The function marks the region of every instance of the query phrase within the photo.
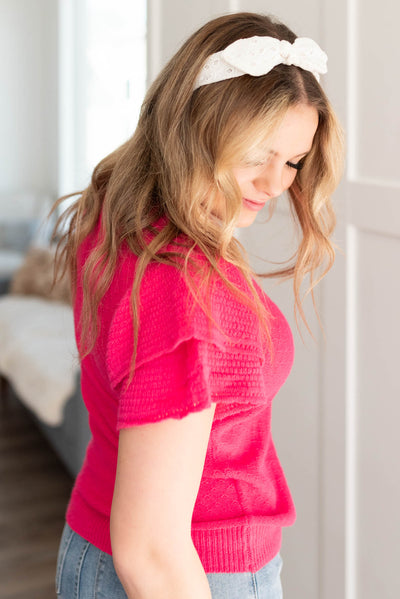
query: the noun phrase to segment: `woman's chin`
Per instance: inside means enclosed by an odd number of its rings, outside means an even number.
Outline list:
[[[254,222],[256,218],[257,214],[257,212],[252,211],[244,209],[242,209],[239,216],[238,220],[236,222],[236,227],[239,228],[245,228],[251,226]]]

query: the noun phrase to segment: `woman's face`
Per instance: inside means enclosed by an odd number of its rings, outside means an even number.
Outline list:
[[[273,139],[268,142],[261,148],[251,150],[238,167],[231,169],[242,192],[242,207],[237,223],[237,227],[247,227],[253,223],[257,214],[269,200],[280,195],[291,186],[302,163],[303,159],[311,149],[315,133],[318,126],[318,114],[316,109],[308,105],[302,104],[289,108]]]

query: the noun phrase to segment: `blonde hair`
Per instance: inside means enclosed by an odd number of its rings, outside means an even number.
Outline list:
[[[323,277],[334,261],[334,251],[329,238],[336,222],[329,198],[339,181],[342,159],[341,130],[324,92],[312,74],[294,66],[279,65],[265,76],[257,77],[246,75],[204,86],[193,92],[193,84],[205,59],[240,38],[268,35],[293,42],[297,36],[285,26],[267,16],[250,13],[236,13],[212,20],[191,36],[165,67],[150,88],[143,103],[138,124],[133,137],[99,163],[94,170],[90,185],[60,218],[56,230],[61,230],[62,223],[69,222],[68,229],[60,238],[58,256],[65,259],[75,289],[78,275],[76,257],[79,244],[94,228],[101,214],[102,231],[99,242],[86,261],[82,274],[83,302],[81,317],[81,357],[91,352],[98,332],[97,311],[99,303],[110,284],[117,265],[118,251],[124,241],[138,258],[132,293],[132,303],[135,337],[135,360],[139,321],[138,298],[140,284],[147,265],[152,261],[167,263],[183,270],[193,295],[202,303],[202,296],[191,278],[189,266],[195,247],[206,257],[208,267],[203,273],[204,288],[209,289],[214,278],[220,276],[227,286],[257,312],[269,339],[268,316],[254,285],[252,271],[242,247],[233,234],[242,202],[240,190],[230,171],[234,160],[249,146],[249,140],[264,139],[277,126],[291,106],[302,104],[314,106],[318,112],[319,122],[312,149],[289,191],[292,207],[303,234],[294,263],[276,272],[272,276],[293,277],[296,307],[305,321],[300,295],[300,285],[306,275],[311,274],[311,288],[315,285],[314,274],[324,264]],[[251,292],[252,300],[233,286],[218,266],[220,257],[237,266],[243,273]],[[164,248],[179,236],[184,239],[182,252],[167,253]],[[166,216],[166,226],[160,230],[151,227],[161,216]],[[219,209],[223,197],[223,215],[215,216],[217,202]]]

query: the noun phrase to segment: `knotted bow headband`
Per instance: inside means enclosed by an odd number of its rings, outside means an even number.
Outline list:
[[[319,75],[327,72],[327,56],[315,41],[309,38],[297,38],[293,44],[285,40],[281,40],[267,36],[263,37],[255,36],[254,37],[241,39],[235,41],[222,51],[210,55],[203,65],[194,85],[194,90],[204,85],[248,74],[254,76],[260,76],[266,74],[279,64],[293,65],[312,72],[319,82]]]

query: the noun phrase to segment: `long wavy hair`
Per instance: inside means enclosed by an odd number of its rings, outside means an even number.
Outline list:
[[[314,106],[318,113],[319,121],[312,148],[288,192],[293,216],[301,228],[302,234],[298,249],[290,264],[264,276],[293,277],[296,309],[305,321],[300,290],[303,279],[309,274],[310,292],[334,262],[334,248],[330,239],[336,222],[330,199],[341,175],[343,154],[342,131],[324,92],[313,74],[295,66],[278,65],[264,76],[254,77],[247,75],[203,86],[193,91],[194,82],[206,58],[240,38],[270,36],[293,43],[297,36],[283,24],[267,16],[251,13],[235,13],[217,18],[207,23],[189,38],[165,67],[151,86],[143,103],[137,127],[132,137],[95,167],[89,186],[82,192],[58,199],[55,208],[67,197],[78,195],[78,199],[60,217],[56,226],[58,233],[58,261],[70,271],[73,293],[80,276],[83,288],[83,306],[81,314],[81,358],[93,349],[98,332],[97,308],[110,284],[118,263],[118,254],[123,242],[138,257],[131,298],[135,336],[135,357],[139,322],[138,298],[141,280],[148,264],[153,261],[171,264],[185,272],[193,295],[199,299],[199,290],[190,274],[190,261],[196,248],[205,256],[207,267],[202,276],[206,289],[217,276],[246,303],[249,297],[235,288],[219,267],[221,258],[236,266],[242,271],[251,292],[251,306],[260,317],[265,333],[269,337],[268,317],[254,284],[253,273],[243,248],[233,234],[242,204],[240,189],[230,170],[251,145],[268,137],[281,122],[289,108],[301,104]],[[81,274],[77,270],[77,251],[82,241],[96,226],[101,214],[101,233],[99,242],[86,261]],[[179,237],[178,251],[167,252],[167,246]],[[152,226],[162,216],[167,224],[161,229]]]

